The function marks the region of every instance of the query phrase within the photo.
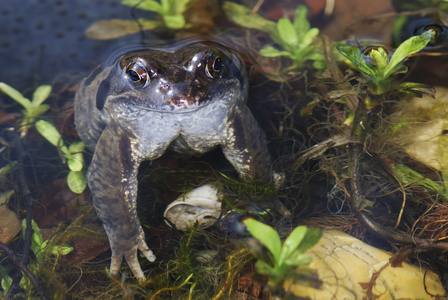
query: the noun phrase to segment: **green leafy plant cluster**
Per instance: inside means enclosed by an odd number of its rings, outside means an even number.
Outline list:
[[[154,12],[161,16],[163,23],[155,21],[154,26],[158,27],[162,25],[169,29],[174,30],[178,30],[184,28],[187,24],[184,15],[185,11],[198,0],[162,0],[158,1],[152,0],[122,0],[121,2],[122,4],[140,9]]]
[[[295,228],[282,244],[279,234],[271,227],[252,218],[248,218],[244,222],[250,234],[262,243],[270,252],[270,259],[264,260],[260,259],[256,262],[255,266],[258,273],[269,277],[268,286],[274,289],[279,288],[285,280],[291,280],[295,281],[295,268],[302,265],[306,265],[310,263],[312,259],[304,252],[318,242],[322,233],[320,229],[314,228],[308,228],[305,226],[299,226]]]
[[[27,264],[27,266],[34,275],[37,275],[38,266],[44,264],[45,256],[48,252],[52,255],[67,255],[75,249],[72,247],[63,246],[59,245],[49,246],[49,240],[44,240],[40,229],[36,223],[32,219],[32,228],[33,232],[31,238],[31,243],[30,248],[35,256],[35,262]],[[5,296],[8,292],[13,280],[9,275],[9,268],[4,265],[0,265],[1,285]],[[19,286],[25,291],[30,292],[34,289],[28,277],[22,273],[22,277]],[[22,222],[22,227],[23,239],[26,231],[26,221],[25,218]]]
[[[429,30],[418,36],[414,36],[404,41],[393,53],[391,57],[384,48],[370,49],[369,53],[362,53],[358,47],[348,46],[341,46],[337,47],[340,53],[348,59],[351,63],[353,68],[357,70],[364,79],[364,83],[370,93],[374,95],[383,95],[387,93],[403,92],[421,96],[423,94],[432,95],[432,90],[425,85],[420,83],[400,82],[396,81],[397,75],[402,74],[407,72],[407,68],[404,64],[405,59],[410,55],[414,54],[422,50],[431,40],[434,36],[434,31]]]
[[[18,103],[23,106],[22,114],[23,116],[21,126],[19,130],[23,132],[27,131],[31,128],[38,117],[47,111],[51,106],[42,103],[49,97],[52,89],[50,85],[43,85],[37,88],[33,94],[32,100],[30,100],[25,97],[18,91],[5,83],[0,82],[0,91],[8,95]]]
[[[269,33],[270,38],[277,44],[279,48],[271,45],[265,47],[260,50],[261,55],[267,57],[288,57],[292,62],[292,66],[283,71],[296,70],[304,66],[305,62],[310,61],[314,61],[314,67],[319,68],[325,67],[324,59],[321,53],[317,52],[314,44],[315,40],[319,33],[319,28],[311,28],[310,24],[307,19],[307,6],[299,5],[296,10],[293,22],[286,18],[279,19],[277,23],[266,19],[255,13],[252,13],[247,7],[231,2],[225,2],[223,8],[227,16],[233,21],[239,25],[248,28],[260,30]]]
[[[67,162],[70,171],[67,178],[67,182],[70,189],[76,193],[82,193],[87,186],[83,170],[84,166],[83,152],[85,145],[80,141],[73,143],[67,148],[64,144],[61,135],[55,127],[49,122],[43,120],[35,121],[51,107],[47,104],[42,104],[50,95],[52,88],[48,85],[43,85],[37,88],[33,94],[32,100],[25,98],[19,91],[0,81],[0,90],[25,108],[22,112],[23,117],[19,131],[26,132],[35,125],[37,131],[53,145],[57,147],[62,153]]]
[[[52,124],[44,120],[40,120],[35,123],[36,130],[53,145],[60,150],[64,157],[70,170],[67,177],[67,183],[71,191],[79,194],[83,192],[87,186],[83,170],[85,165],[83,156],[83,152],[85,148],[85,144],[81,141],[74,142],[69,147],[65,146],[60,133]]]

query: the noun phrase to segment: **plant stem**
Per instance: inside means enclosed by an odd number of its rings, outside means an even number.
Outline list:
[[[366,134],[366,128],[368,128],[369,122],[367,116],[367,112],[364,99],[360,99],[358,102],[358,106],[356,110],[351,132],[351,138],[352,142],[349,146],[349,161],[348,165],[351,191],[351,200],[353,205],[353,209],[358,210],[362,210],[366,203],[361,191],[360,181],[360,165]]]
[[[46,300],[50,299],[41,286],[34,275],[23,262],[20,261],[20,260],[8,246],[0,242],[0,249],[6,253],[8,259],[12,261],[15,266],[17,267],[28,277],[41,298]]]
[[[341,90],[348,90],[352,88],[349,82],[343,83],[344,76],[337,65],[336,60],[333,54],[334,44],[329,37],[322,37],[322,42],[325,60],[327,67],[330,72],[332,77],[338,82],[341,83]],[[344,97],[347,105],[350,111],[355,111],[358,107],[358,98],[354,95],[348,95]]]
[[[367,204],[366,200],[362,193],[361,184],[361,163],[366,135],[366,129],[370,127],[369,114],[365,104],[365,97],[360,99],[358,107],[355,114],[351,135],[352,142],[349,147],[349,160],[348,164],[350,180],[350,187],[351,191],[350,196],[353,211],[358,221],[368,230],[381,238],[393,243],[404,245],[414,245],[419,251],[430,251],[436,249],[444,251],[448,250],[448,243],[441,242],[431,239],[423,239],[405,234],[399,233],[392,230],[379,224],[367,215],[363,210]]]

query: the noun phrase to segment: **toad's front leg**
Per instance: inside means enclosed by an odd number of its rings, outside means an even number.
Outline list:
[[[225,156],[230,161],[237,171],[240,177],[244,179],[251,179],[272,180],[272,161],[268,149],[265,135],[247,106],[242,105],[235,107],[232,117],[228,119],[225,129],[225,140],[222,144],[222,149]]]
[[[137,250],[141,251],[150,262],[154,261],[155,257],[146,244],[144,234],[137,216],[136,208],[137,188],[137,173],[141,159],[131,136],[106,128],[99,139],[87,176],[87,180],[93,196],[93,203],[98,214],[102,221],[110,242],[112,254],[110,271],[111,275],[116,276],[124,256],[134,275],[140,281],[145,279],[138,260]]]

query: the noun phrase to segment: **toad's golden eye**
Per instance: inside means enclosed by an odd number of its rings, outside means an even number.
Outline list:
[[[205,72],[208,77],[211,78],[216,78],[220,77],[224,69],[224,61],[220,56],[215,53],[212,52],[207,56],[206,61]]]
[[[134,87],[143,88],[147,86],[150,80],[149,76],[148,71],[144,65],[140,62],[137,61],[137,62],[130,63],[126,69],[126,73],[129,81]]]

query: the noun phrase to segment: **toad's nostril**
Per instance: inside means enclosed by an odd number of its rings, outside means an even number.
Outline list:
[[[165,92],[169,91],[170,87],[170,85],[169,84],[165,82],[161,82],[159,87],[160,91]]]

